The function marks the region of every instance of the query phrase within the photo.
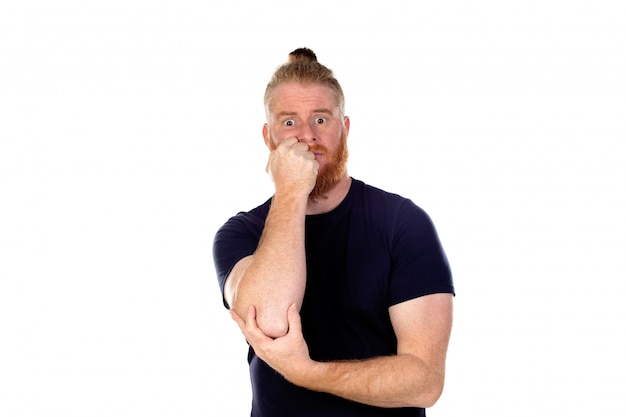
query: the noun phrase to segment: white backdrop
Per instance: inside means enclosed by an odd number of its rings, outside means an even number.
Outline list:
[[[3,1],[0,16],[0,416],[246,416],[250,399],[245,342],[222,306],[211,258],[212,235],[229,216],[257,205],[271,195],[271,184],[264,171],[266,153],[260,132],[264,120],[262,93],[271,73],[296,47],[309,46],[343,83],[351,121],[349,171],[354,177],[413,199],[433,217],[452,265],[458,294],[445,393],[429,416],[624,416],[625,361],[623,281],[626,277],[626,167],[623,143],[626,138],[626,15],[619,1],[435,2],[424,3],[389,1],[376,6],[326,1],[313,3],[169,1]]]

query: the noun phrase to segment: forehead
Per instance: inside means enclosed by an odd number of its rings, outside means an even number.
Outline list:
[[[319,84],[309,84],[305,85],[291,82],[282,84],[276,87],[271,96],[270,112],[274,114],[285,112],[302,112],[309,111],[313,109],[326,109],[335,112],[339,110],[334,91],[329,87]]]

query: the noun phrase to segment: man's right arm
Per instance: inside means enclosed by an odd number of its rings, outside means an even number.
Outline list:
[[[301,308],[306,282],[306,263],[304,243],[304,226],[308,195],[314,184],[317,174],[318,165],[313,156],[308,150],[308,146],[293,139],[285,139],[270,155],[268,170],[274,182],[276,189],[265,223],[264,229],[255,253],[240,260],[231,271],[225,283],[224,292],[225,298],[230,307],[236,311],[240,317],[246,317],[249,305],[255,305],[258,325],[268,336],[276,338],[285,335],[288,329],[287,310],[292,303]]]

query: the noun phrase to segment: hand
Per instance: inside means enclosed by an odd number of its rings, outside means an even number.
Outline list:
[[[287,138],[280,143],[270,154],[266,168],[275,185],[277,192],[298,193],[308,196],[315,185],[319,168],[319,164],[313,152],[309,151],[309,147],[305,142],[300,142],[295,138]]]
[[[258,327],[256,320],[256,308],[251,305],[248,310],[246,322],[233,310],[230,310],[231,315],[238,325],[248,342],[254,350],[257,356],[282,375],[288,380],[292,382],[296,376],[306,375],[306,368],[314,363],[310,358],[307,344],[303,337],[300,316],[294,303],[288,308],[287,317],[289,328],[285,335],[275,339],[268,336]]]

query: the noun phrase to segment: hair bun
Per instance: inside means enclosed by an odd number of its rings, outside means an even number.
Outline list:
[[[299,48],[289,53],[289,61],[290,63],[294,62],[298,60],[303,60],[317,62],[317,58],[315,54],[311,49],[307,48]]]

